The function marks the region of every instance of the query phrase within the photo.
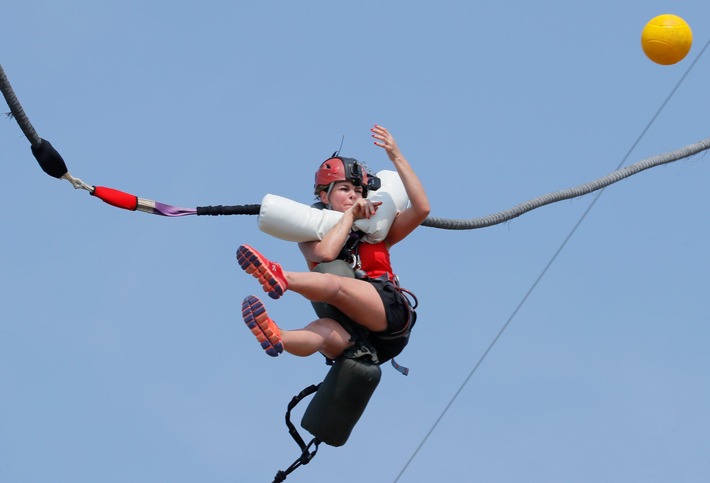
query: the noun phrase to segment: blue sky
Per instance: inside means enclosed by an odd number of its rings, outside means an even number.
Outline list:
[[[26,1],[4,5],[0,61],[35,128],[63,154],[71,173],[87,182],[182,206],[258,203],[267,192],[309,203],[314,169],[346,139],[341,153],[361,159],[377,170],[389,168],[385,154],[370,142],[369,127],[376,122],[389,128],[426,185],[435,217],[468,218],[498,211],[539,195],[590,181],[615,169],[710,38],[710,6],[702,1],[487,2],[453,1],[284,2]],[[0,122],[4,213],[0,333],[0,480],[21,483],[269,481],[296,458],[298,450],[282,423],[286,405],[302,388],[325,377],[322,358],[266,357],[242,324],[239,307],[244,296],[260,290],[233,260],[237,245],[248,242],[291,269],[305,268],[296,246],[259,232],[254,217],[193,217],[171,219],[117,210],[41,172],[14,121]],[[702,155],[637,175],[607,188],[398,481],[575,482],[693,482],[710,480],[710,392],[707,183],[710,166]],[[588,196],[539,209],[504,225],[460,233],[422,227],[391,253],[401,280],[420,297],[419,322],[401,362],[413,370],[407,379],[385,366],[382,381],[348,443],[339,449],[323,445],[313,462],[292,474],[287,481],[331,482],[393,481],[592,201]],[[629,157],[627,164],[707,138],[709,60],[703,55]],[[662,13],[677,13],[692,25],[695,41],[688,58],[675,66],[662,67],[647,60],[639,44],[645,22]],[[309,303],[292,293],[267,308],[283,327],[296,328],[315,318]]]

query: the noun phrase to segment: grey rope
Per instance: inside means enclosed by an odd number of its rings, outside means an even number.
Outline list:
[[[27,117],[13,90],[1,64],[0,67],[0,89],[7,103],[10,108],[12,117],[14,117],[21,129],[34,148],[38,147],[42,142],[42,140],[37,133]]]
[[[503,223],[530,211],[552,203],[578,197],[594,192],[642,171],[692,156],[710,148],[710,137],[696,143],[671,152],[654,156],[617,170],[599,179],[571,188],[543,195],[506,210],[483,217],[470,219],[449,219],[429,217],[422,222],[422,226],[453,230],[467,230],[481,228]]]

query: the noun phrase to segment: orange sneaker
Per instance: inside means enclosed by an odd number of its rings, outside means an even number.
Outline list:
[[[280,264],[270,261],[253,248],[247,245],[241,245],[238,249],[236,254],[238,262],[241,268],[259,280],[263,289],[271,298],[276,299],[280,298],[287,289],[288,284],[283,274]]]
[[[267,315],[266,310],[261,301],[257,297],[250,295],[243,300],[242,307],[242,315],[245,323],[260,343],[265,352],[270,356],[275,357],[283,352],[283,345],[280,330],[274,321]]]

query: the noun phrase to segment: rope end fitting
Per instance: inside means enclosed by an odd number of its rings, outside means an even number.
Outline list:
[[[83,189],[91,193],[94,191],[94,187],[84,183],[81,179],[73,177],[70,173],[66,172],[60,179],[65,179],[70,182],[75,189]]]
[[[58,179],[59,179],[68,173],[68,169],[62,157],[49,141],[40,138],[40,142],[36,144],[33,143],[31,149],[34,156],[43,171],[49,175]]]

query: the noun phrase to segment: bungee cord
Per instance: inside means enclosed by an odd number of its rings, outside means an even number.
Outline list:
[[[10,109],[10,116],[14,118],[31,145],[32,152],[44,172],[53,177],[68,180],[74,188],[86,190],[92,195],[113,206],[132,211],[140,211],[161,216],[176,217],[192,215],[204,216],[233,215],[259,215],[261,206],[257,204],[237,205],[221,205],[187,208],[167,204],[133,195],[116,189],[100,186],[92,186],[71,175],[62,157],[48,141],[40,137],[32,125],[15,94],[1,64],[0,67],[0,89]],[[467,230],[478,229],[504,223],[531,211],[553,203],[579,197],[602,189],[645,170],[687,158],[710,148],[710,137],[671,152],[650,157],[628,166],[621,168],[593,181],[570,188],[546,194],[520,204],[506,210],[481,217],[466,219],[454,219],[429,216],[422,222],[421,226],[450,230]],[[676,87],[680,84],[702,53],[701,52]]]
[[[7,78],[1,64],[0,67],[0,88],[10,109],[11,116],[15,118],[21,129],[30,142],[32,147],[38,147],[42,141],[27,117],[21,105],[15,95]]]
[[[680,160],[697,154],[710,148],[710,137],[674,151],[650,157],[628,166],[617,170],[599,179],[571,188],[543,195],[503,211],[479,218],[474,218],[466,220],[429,217],[422,222],[422,226],[426,226],[451,230],[467,230],[487,227],[506,222],[523,214],[549,204],[582,196],[602,189],[635,174],[648,169]]]

